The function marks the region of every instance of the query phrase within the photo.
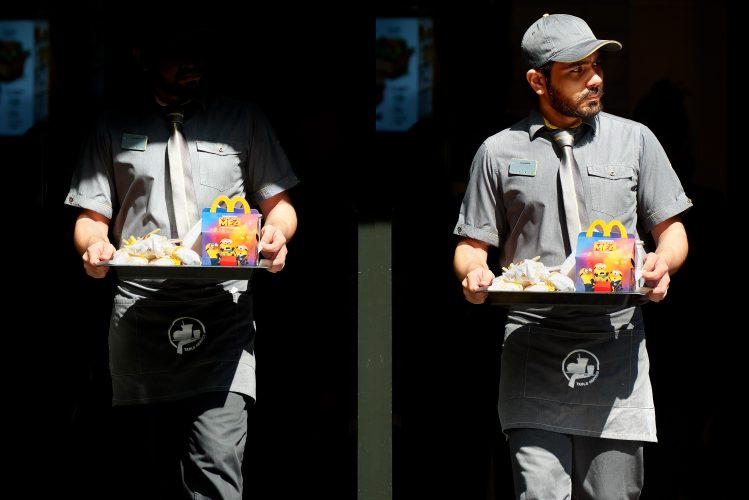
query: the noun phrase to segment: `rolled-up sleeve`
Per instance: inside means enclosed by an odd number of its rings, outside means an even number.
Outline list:
[[[296,185],[300,181],[293,171],[290,163],[266,115],[257,108],[250,108],[254,114],[252,122],[251,141],[249,151],[247,175],[249,180],[248,189],[254,200],[259,201],[267,199]]]
[[[671,165],[663,148],[653,133],[648,127],[641,125],[642,141],[640,156],[640,167],[638,189],[638,201],[639,217],[645,230],[649,233],[654,226],[672,217],[680,214],[692,207],[692,201],[688,198],[676,173]]]
[[[81,155],[71,180],[70,189],[65,200],[65,204],[94,211],[110,219],[113,215],[113,196],[114,190],[111,140],[103,121],[99,121],[84,143]]]
[[[495,247],[499,246],[499,235],[497,221],[497,207],[498,177],[494,163],[485,142],[480,147],[474,157],[471,167],[470,177],[460,209],[457,223],[454,229],[454,234],[463,237],[479,240]]]

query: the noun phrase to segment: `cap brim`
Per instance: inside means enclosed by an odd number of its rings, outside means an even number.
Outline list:
[[[613,40],[594,40],[570,47],[560,52],[559,54],[552,58],[553,61],[570,63],[579,61],[586,58],[595,52],[599,50],[616,51],[621,50],[622,46],[620,42]]]

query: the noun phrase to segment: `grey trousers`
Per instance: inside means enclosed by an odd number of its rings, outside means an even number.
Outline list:
[[[248,419],[247,401],[244,396],[231,392],[211,392],[176,401],[114,408],[116,415],[116,428],[119,432],[118,460],[114,490],[116,498],[175,500],[182,499],[241,500],[243,488],[242,465],[247,435]]]
[[[565,434],[536,429],[508,429],[516,499],[521,500],[627,500],[639,498],[644,481],[643,454],[643,441],[616,440]]]

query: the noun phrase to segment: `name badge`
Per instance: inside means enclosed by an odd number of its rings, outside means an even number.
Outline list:
[[[509,166],[509,175],[536,176],[537,164],[537,160],[519,159],[512,159]]]
[[[124,150],[128,150],[145,151],[146,149],[148,137],[147,136],[127,133],[123,133],[121,143],[121,148]]]

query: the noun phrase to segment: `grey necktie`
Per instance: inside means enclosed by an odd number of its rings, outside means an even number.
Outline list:
[[[566,226],[569,242],[568,255],[575,252],[578,235],[583,227],[587,227],[587,214],[581,175],[573,154],[574,134],[566,129],[555,129],[551,131],[552,138],[560,147],[562,154],[559,171],[559,178],[562,192]]]
[[[173,237],[183,238],[188,231],[198,220],[199,216],[193,182],[190,158],[187,143],[182,132],[182,127],[184,119],[184,110],[170,110],[166,116],[170,123],[172,132],[167,144],[167,155],[173,206],[177,234],[172,234]]]

